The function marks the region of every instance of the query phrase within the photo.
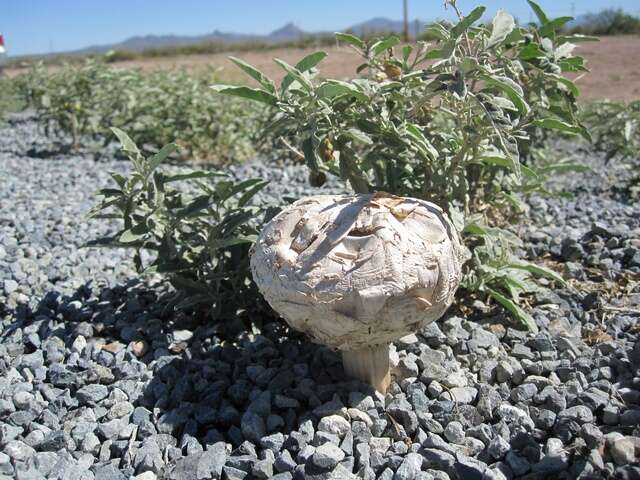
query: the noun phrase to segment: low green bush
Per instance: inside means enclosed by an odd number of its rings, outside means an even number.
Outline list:
[[[147,148],[158,151],[163,145],[176,141],[181,147],[180,159],[220,164],[242,161],[255,155],[251,136],[259,128],[264,109],[232,99],[222,99],[206,87],[216,76],[212,73],[195,77],[182,72],[146,72],[110,68],[101,61],[89,60],[81,66],[67,66],[51,72],[42,65],[35,66],[32,71],[13,80],[26,103],[33,108],[46,128],[68,134],[71,148],[79,147],[83,134],[100,139],[110,138],[109,128],[114,126],[125,130]]]
[[[588,103],[581,112],[581,120],[588,126],[593,138],[593,146],[598,150],[606,154],[607,161],[615,161],[622,162],[624,166],[633,172],[633,174],[626,185],[618,185],[617,189],[624,192],[633,198],[640,197],[640,99],[627,104],[620,102],[603,101]]]
[[[235,182],[225,174],[217,171],[194,171],[170,174],[161,165],[180,147],[174,144],[165,145],[157,154],[145,157],[133,141],[121,130],[114,129],[133,168],[128,176],[111,174],[116,186],[99,191],[103,199],[90,213],[90,218],[119,219],[121,228],[113,235],[94,241],[90,245],[115,246],[133,248],[136,268],[142,273],[159,273],[164,275],[176,289],[176,297],[173,302],[177,309],[206,306],[207,314],[214,319],[234,317],[239,309],[246,309],[255,305],[258,295],[249,270],[249,249],[256,237],[259,226],[276,212],[271,210],[249,205],[251,198],[268,183],[259,178]],[[155,254],[150,264],[144,266],[140,252],[143,248]]]
[[[213,90],[271,106],[279,111],[264,133],[268,136],[284,136],[306,160],[312,176],[319,184],[327,173],[339,176],[357,192],[381,191],[431,200],[445,208],[460,231],[470,252],[463,284],[467,291],[491,298],[510,311],[519,322],[533,330],[536,324],[519,305],[520,296],[537,288],[535,277],[544,276],[562,284],[562,278],[553,272],[515,256],[520,242],[508,227],[522,219],[522,195],[535,192],[546,193],[544,178],[556,171],[582,167],[567,165],[538,168],[520,163],[521,150],[530,143],[535,130],[550,130],[588,138],[588,134],[577,118],[577,87],[563,73],[586,71],[583,58],[573,55],[575,37],[563,35],[559,31],[571,18],[550,19],[536,3],[529,1],[541,26],[517,27],[514,17],[500,10],[489,27],[473,25],[484,15],[485,7],[478,7],[464,17],[453,0],[447,3],[457,11],[460,21],[454,25],[443,23],[431,25],[429,35],[440,40],[435,44],[402,45],[395,35],[367,42],[351,34],[337,34],[337,39],[359,50],[364,60],[356,72],[363,76],[351,81],[333,80],[313,81],[325,53],[313,53],[294,65],[275,59],[287,74],[279,86],[255,68],[239,60],[233,61],[259,84],[259,88],[213,85]]]
[[[24,100],[15,82],[8,78],[0,76],[0,122],[5,118],[6,114],[21,111],[26,107]]]
[[[593,138],[593,146],[606,154],[608,160],[616,156],[626,159],[640,157],[640,100],[626,104],[621,102],[601,101],[589,103],[583,107],[581,114],[581,120],[589,129]]]

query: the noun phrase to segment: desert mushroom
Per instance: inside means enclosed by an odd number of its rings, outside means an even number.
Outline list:
[[[460,280],[464,251],[454,227],[440,208],[427,201],[379,193],[351,195],[321,195],[303,198],[283,210],[264,227],[253,249],[251,263],[253,277],[265,299],[292,327],[305,333],[314,341],[341,350],[345,374],[369,383],[379,391],[385,392],[390,381],[389,343],[439,318],[451,304]]]

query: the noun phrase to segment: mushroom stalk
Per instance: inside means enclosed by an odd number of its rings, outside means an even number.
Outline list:
[[[369,384],[381,393],[385,393],[391,381],[389,353],[389,343],[381,345],[367,347],[357,350],[346,350],[342,351],[342,359],[344,370],[346,375],[362,381]]]

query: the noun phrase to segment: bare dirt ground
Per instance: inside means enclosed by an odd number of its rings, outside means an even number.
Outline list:
[[[577,79],[577,83],[580,89],[582,100],[607,99],[623,101],[636,100],[640,98],[640,34],[619,36],[604,37],[598,42],[591,42],[579,44],[577,52],[586,58],[591,72]],[[180,56],[173,57],[140,59],[115,63],[114,66],[122,68],[139,68],[143,70],[172,69],[183,69],[194,72],[201,72],[210,69],[217,69],[220,80],[228,82],[246,82],[248,77],[227,59],[229,55],[237,56],[258,68],[274,79],[279,80],[283,74],[282,70],[271,60],[275,57],[293,64],[314,49],[301,49],[283,48],[264,51],[230,52],[217,54]],[[354,76],[356,68],[361,62],[360,57],[350,49],[343,47],[319,47],[330,55],[321,64],[322,76],[328,78],[348,78]],[[9,74],[19,72],[15,69]]]

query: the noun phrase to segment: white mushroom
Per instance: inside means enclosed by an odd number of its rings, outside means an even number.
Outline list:
[[[292,327],[306,333],[316,342],[341,350],[346,374],[368,382],[384,393],[390,381],[389,364],[389,343],[439,318],[451,304],[460,280],[464,252],[454,227],[440,208],[427,201],[378,193],[355,195],[322,195],[303,198],[282,211],[264,227],[253,249],[251,260],[253,278],[267,301]]]

